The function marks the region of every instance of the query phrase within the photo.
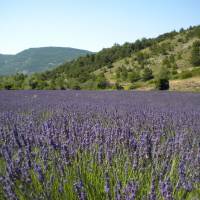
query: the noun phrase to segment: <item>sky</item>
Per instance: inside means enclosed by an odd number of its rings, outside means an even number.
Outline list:
[[[0,53],[7,54],[15,54],[25,49],[33,47],[55,46],[70,47],[89,50],[95,52],[107,47],[111,47],[115,43],[122,44],[125,42],[133,42],[144,37],[149,38],[155,37],[163,33],[182,28],[188,28],[189,26],[200,25],[200,0],[0,0]]]

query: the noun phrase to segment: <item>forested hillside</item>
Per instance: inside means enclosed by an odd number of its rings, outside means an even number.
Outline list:
[[[72,48],[58,47],[43,47],[39,48],[33,48],[27,49],[15,55],[6,55],[0,54],[0,75],[9,75],[19,73],[30,74],[36,72],[41,72],[52,69],[59,65],[63,63],[68,62],[79,57],[80,56],[84,56],[88,54],[91,54],[91,52],[84,50],[76,49]]]
[[[158,89],[184,90],[193,91],[200,91],[200,26],[195,26],[184,30],[168,32],[153,39],[148,39],[144,38],[133,43],[126,43],[122,45],[115,44],[113,47],[105,49],[95,54],[87,55],[61,65],[54,69],[43,73],[39,73],[28,76],[22,74],[18,74],[14,76],[6,77],[1,77],[1,88],[12,89],[95,89],[136,89],[149,90],[157,88]]]

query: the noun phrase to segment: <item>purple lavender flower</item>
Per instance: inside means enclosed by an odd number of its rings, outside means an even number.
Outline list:
[[[79,200],[86,200],[87,198],[84,187],[82,181],[80,181],[74,184],[75,190],[78,196]]]
[[[164,199],[167,200],[173,200],[173,189],[169,178],[165,181],[160,181],[160,187],[161,193]]]
[[[155,174],[153,174],[152,177],[151,184],[151,188],[149,196],[149,200],[156,200],[157,199],[156,190],[156,183]]]
[[[115,199],[117,200],[121,200],[122,199],[121,190],[122,189],[122,185],[121,181],[118,180],[115,188]]]
[[[126,200],[134,200],[136,198],[136,194],[138,189],[138,184],[136,182],[130,181],[129,181],[125,189],[124,190],[124,195]]]
[[[107,194],[109,194],[110,190],[110,178],[108,172],[106,172],[105,175],[105,184],[104,189]]]
[[[43,183],[45,178],[42,170],[41,166],[37,164],[35,164],[34,167],[34,169],[38,176],[39,181],[42,183]]]

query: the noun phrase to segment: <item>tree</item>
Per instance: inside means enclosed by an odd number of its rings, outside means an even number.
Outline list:
[[[122,85],[121,85],[117,82],[116,81],[114,88],[115,89],[119,90],[123,90],[124,89]]]
[[[146,81],[153,79],[153,74],[152,70],[148,67],[146,67],[143,71],[142,78],[145,82]]]
[[[83,71],[79,74],[78,79],[78,81],[81,83],[83,83],[90,79],[91,77],[89,73],[85,71]]]
[[[161,90],[168,90],[169,88],[169,80],[165,78],[160,78],[156,79],[156,89]]]
[[[175,57],[172,53],[172,55],[170,55],[169,59],[170,63],[173,63],[174,65],[175,61]]]
[[[168,68],[171,68],[172,67],[171,63],[174,62],[173,59],[175,58],[171,57],[167,58],[169,57],[165,57],[162,62],[162,64]],[[170,60],[171,58],[172,60]]]
[[[97,87],[100,89],[106,89],[109,85],[108,81],[106,79],[104,74],[102,72],[102,75],[101,73],[97,79]]]
[[[56,89],[56,84],[55,79],[51,79],[49,86],[49,88],[47,89],[54,90]]]
[[[18,73],[12,77],[13,79],[13,89],[23,89],[23,83],[25,79],[26,77],[27,79],[27,75],[22,74]]]
[[[98,88],[101,89],[106,89],[108,86],[108,82],[107,81],[102,79],[102,80],[99,81],[97,85]]]
[[[183,33],[185,31],[184,28],[182,28],[178,31],[181,33]]]
[[[120,69],[122,69],[121,73],[121,77],[124,82],[126,80],[128,76],[128,72],[126,67],[122,66],[122,68]]]
[[[139,52],[135,55],[137,56],[137,60],[139,64],[142,64],[145,59],[145,54],[143,52]]]
[[[128,65],[129,64],[129,60],[127,59],[125,59],[125,65]]]
[[[195,66],[199,66],[200,64],[200,41],[197,41],[193,43],[192,48],[191,63]]]
[[[116,74],[116,79],[120,79],[121,77],[121,67],[119,67],[118,69],[117,67]]]
[[[29,85],[31,89],[37,89],[38,85],[38,81],[35,79],[31,78],[29,81]]]
[[[129,79],[131,83],[133,83],[139,80],[140,80],[141,77],[140,76],[139,72],[138,72],[134,70],[134,72],[133,70],[130,74],[129,72]]]
[[[161,90],[168,90],[169,88],[169,77],[168,73],[169,74],[167,69],[163,67],[162,69],[161,67],[161,70],[157,78],[156,79],[155,83],[156,87],[156,89]]]
[[[59,78],[58,77],[56,81],[55,85],[56,83],[56,88],[63,90],[67,89],[66,88],[65,84],[64,77],[60,77]]]
[[[4,84],[4,89],[9,90],[11,90],[13,86],[12,83],[11,83],[8,82]]]
[[[113,67],[112,63],[109,63],[107,67],[108,67],[108,69],[114,68]]]
[[[78,85],[73,85],[72,88],[74,90],[81,90],[81,87],[77,84]]]

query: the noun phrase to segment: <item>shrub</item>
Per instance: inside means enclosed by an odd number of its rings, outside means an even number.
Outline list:
[[[133,83],[129,88],[129,90],[131,90],[139,88],[143,86],[144,85],[140,82],[136,82],[138,83]]]
[[[36,80],[32,78],[29,80],[29,85],[31,89],[37,89],[38,85],[38,80]]]
[[[193,76],[200,76],[200,68],[194,68],[191,72]]]
[[[105,81],[100,81],[97,85],[98,88],[101,89],[105,89],[107,86],[107,82]]]
[[[11,83],[7,83],[4,85],[4,89],[9,90],[13,89],[12,88],[12,84]]]
[[[179,38],[177,41],[181,43],[183,43],[183,38]]]
[[[182,57],[181,53],[178,53],[177,56],[177,60],[183,59],[182,58]]]
[[[157,80],[156,78],[156,89],[161,90],[168,90],[169,88],[169,79],[165,78],[160,78],[160,76]]]
[[[122,66],[121,71],[121,72],[120,76],[123,81],[125,81],[126,80],[128,76],[128,72],[126,67]]]
[[[176,68],[173,67],[171,73],[174,75],[178,73]]]
[[[130,73],[129,76],[129,81],[132,83],[137,81],[140,80],[141,77],[140,76],[139,72],[135,71],[134,71]]]
[[[129,90],[133,90],[138,88],[138,86],[134,84],[132,84],[129,88]]]
[[[120,90],[124,90],[124,87],[117,82],[116,84],[115,82],[114,89]]]
[[[185,79],[189,78],[193,76],[192,72],[188,71],[184,71],[180,74],[180,78]]]
[[[108,67],[108,69],[114,68],[113,67],[112,63],[109,63],[107,67]]]
[[[126,58],[124,62],[126,66],[127,65],[129,64],[129,60],[127,59]]]
[[[76,90],[81,90],[81,87],[79,85],[75,85],[71,87],[73,88],[71,89]]]
[[[161,90],[168,90],[169,88],[169,71],[164,67],[162,67],[158,76],[155,81],[155,83],[156,89]]]
[[[193,65],[194,66],[199,66],[200,64],[200,41],[197,41],[193,43],[192,48],[191,62]]]
[[[146,67],[143,71],[142,78],[145,82],[146,81],[153,79],[153,73],[151,69],[147,67],[147,69]]]
[[[109,85],[109,84],[106,80],[102,80],[98,82],[97,87],[100,89],[106,89]]]

